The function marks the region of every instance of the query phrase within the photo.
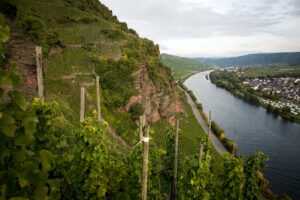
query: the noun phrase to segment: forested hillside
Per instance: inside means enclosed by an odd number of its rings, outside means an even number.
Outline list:
[[[196,58],[194,59],[205,63],[214,64],[222,67],[239,66],[261,65],[282,65],[299,66],[300,64],[300,53],[298,52],[294,52],[290,53],[270,53],[252,54],[236,57],[212,59],[206,58]]]
[[[209,65],[196,61],[192,59],[176,56],[166,54],[162,54],[161,57],[163,64],[164,64],[172,69],[173,75],[173,76],[176,80],[183,76],[192,72],[195,72],[204,70],[209,68]]]
[[[137,33],[118,20],[107,7],[96,0],[1,0],[0,5],[0,134],[0,199],[16,200],[69,199],[141,199],[141,189],[147,173],[147,199],[169,199],[174,176],[175,123],[178,119],[180,125],[178,141],[178,180],[175,186],[178,199],[262,199],[263,195],[270,194],[266,189],[267,182],[259,171],[267,158],[262,152],[258,152],[243,161],[242,157],[228,154],[222,156],[217,153],[193,114],[184,94],[177,87],[173,79],[170,68],[162,64],[158,46],[152,41],[140,38]],[[37,63],[42,63],[45,91],[45,100],[38,98]],[[81,106],[81,88],[86,88],[84,120],[79,122],[79,110]],[[147,171],[142,164],[142,151],[146,152],[146,146],[149,152]],[[101,117],[97,111],[97,95],[99,91],[101,99]],[[41,46],[43,59],[39,60],[36,51],[36,46]],[[100,90],[96,91],[96,76],[100,77]],[[139,116],[146,114],[145,123],[140,123]],[[140,136],[139,131],[145,136]]]

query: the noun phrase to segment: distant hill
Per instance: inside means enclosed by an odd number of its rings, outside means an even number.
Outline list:
[[[222,67],[237,66],[244,66],[262,64],[266,65],[275,64],[285,64],[289,65],[294,66],[300,65],[300,52],[295,52],[291,53],[269,53],[251,54],[243,56],[226,58],[194,58],[194,60],[211,64],[214,64]]]
[[[162,54],[161,57],[163,64],[168,66],[171,68],[172,68],[174,78],[177,79],[178,79],[186,74],[190,73],[191,72],[204,70],[208,68],[210,66],[206,64],[189,58],[182,57],[165,54]]]

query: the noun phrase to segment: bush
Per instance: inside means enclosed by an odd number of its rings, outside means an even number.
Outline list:
[[[194,102],[198,100],[197,99],[194,94],[193,91],[189,90],[188,91],[188,92]]]
[[[108,38],[114,40],[119,40],[126,39],[126,36],[124,32],[118,29],[113,29],[115,30],[102,30],[101,32]]]
[[[196,102],[196,104],[195,102],[197,108],[201,113],[203,111],[203,107],[201,103]]]
[[[234,147],[236,147],[236,143],[232,140],[226,137],[225,136],[222,140],[222,142],[226,149],[230,152],[232,152]],[[236,154],[236,149],[235,152]]]
[[[135,30],[131,29],[129,29],[129,33],[133,34],[138,36],[137,32]]]
[[[97,49],[95,48],[93,43],[87,43],[83,45],[82,48],[90,52],[93,52]]]
[[[211,128],[214,133],[217,137],[220,137],[223,132],[224,134],[224,130],[219,127],[215,121],[212,121],[211,124]]]
[[[43,37],[43,39],[41,43],[43,54],[43,56],[47,56],[53,46],[56,45],[60,44],[60,41],[58,39],[58,33],[56,32],[50,32],[46,34]]]
[[[206,123],[208,126],[208,119],[205,113],[206,112],[201,112],[201,115],[203,119]]]
[[[43,21],[40,19],[36,17],[32,16],[28,16],[23,19],[22,18],[21,23],[20,21],[22,31],[32,39],[37,40],[41,39],[41,37],[43,33],[45,25]]]
[[[129,113],[131,113],[132,118],[135,120],[139,118],[139,116],[143,115],[144,111],[144,108],[142,104],[140,103],[136,103],[132,105],[131,106],[129,110]]]

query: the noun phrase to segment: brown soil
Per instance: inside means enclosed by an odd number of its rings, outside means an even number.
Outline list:
[[[13,62],[17,63],[19,67],[19,71],[23,78],[23,80],[18,88],[21,92],[22,91],[25,96],[31,96],[36,95],[37,91],[37,87],[36,66],[36,59],[35,50],[36,44],[32,41],[29,39],[10,39],[6,45],[8,50],[8,54],[7,59],[8,63],[4,66],[7,70],[9,65],[8,62]]]

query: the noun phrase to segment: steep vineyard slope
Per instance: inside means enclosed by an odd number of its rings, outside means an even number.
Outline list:
[[[10,25],[12,34],[7,44],[7,54],[8,61],[14,61],[19,65],[21,74],[25,79],[20,88],[29,99],[37,95],[37,86],[35,66],[35,45],[42,45],[46,94],[48,100],[55,100],[65,105],[65,115],[74,122],[79,120],[80,89],[81,85],[87,88],[86,116],[90,116],[95,108],[95,76],[100,75],[101,97],[101,104],[103,115],[108,122],[113,126],[120,135],[130,142],[135,137],[131,134],[137,127],[137,116],[144,112],[151,123],[161,119],[165,119],[174,125],[175,113],[179,112],[184,113],[184,106],[175,90],[175,84],[172,77],[170,68],[163,65],[160,59],[159,47],[149,40],[140,38],[134,30],[128,28],[126,23],[119,22],[109,9],[96,0],[12,0],[3,0],[1,4],[1,12],[5,14],[7,23]]]

